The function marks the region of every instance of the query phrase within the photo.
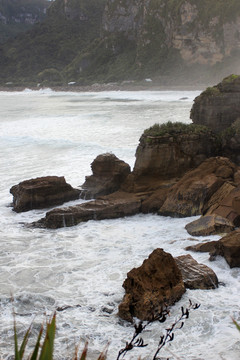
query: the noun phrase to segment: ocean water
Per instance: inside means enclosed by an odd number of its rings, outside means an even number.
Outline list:
[[[0,152],[1,156],[0,175],[0,360],[10,359],[13,354],[13,307],[16,314],[17,327],[20,338],[32,322],[33,328],[29,346],[34,342],[41,324],[57,310],[57,326],[55,352],[55,359],[72,359],[74,346],[79,344],[81,350],[85,341],[89,341],[89,360],[94,360],[109,342],[108,360],[116,360],[118,352],[133,335],[133,326],[121,320],[117,316],[118,305],[124,294],[122,284],[128,271],[139,266],[155,248],[159,247],[175,256],[185,254],[184,247],[209,239],[216,239],[220,237],[196,238],[189,236],[184,227],[191,219],[175,219],[153,215],[138,215],[121,219],[88,222],[74,227],[54,230],[28,228],[23,225],[43,217],[47,209],[30,211],[22,214],[15,214],[10,206],[12,198],[9,192],[10,187],[26,179],[49,175],[65,176],[67,182],[75,187],[82,184],[86,175],[91,175],[90,164],[99,153],[111,152],[128,163],[133,168],[138,141],[144,129],[156,123],[179,121],[190,123],[189,114],[194,99],[201,91],[158,91],[81,93],[57,92],[46,90],[0,93]],[[209,262],[207,254],[193,254],[197,261],[212,267],[222,284],[217,290],[188,290],[180,301],[173,307],[167,323],[152,325],[143,335],[148,344],[146,348],[130,352],[125,359],[152,359],[163,330],[181,314],[180,307],[188,305],[188,299],[201,304],[200,308],[192,312],[184,327],[176,332],[174,341],[167,345],[159,355],[163,358],[187,360],[237,360],[240,356],[240,335],[233,324],[231,316],[240,322],[240,269],[231,269],[220,256],[215,262]]]

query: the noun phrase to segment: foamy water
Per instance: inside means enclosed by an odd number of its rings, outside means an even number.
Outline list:
[[[58,308],[70,306],[63,311],[57,311],[57,328],[55,352],[55,359],[72,358],[75,344],[89,340],[90,360],[97,359],[97,354],[109,342],[109,360],[116,359],[118,351],[133,334],[132,326],[118,319],[117,310],[124,293],[122,285],[128,271],[140,265],[157,246],[175,256],[185,254],[184,247],[207,239],[190,237],[183,226],[193,219],[174,219],[152,215],[141,215],[116,220],[92,221],[70,228],[51,230],[26,228],[22,223],[34,221],[44,216],[46,209],[17,214],[9,207],[12,199],[8,189],[23,180],[39,176],[52,175],[65,176],[66,180],[74,186],[82,185],[85,175],[90,175],[90,164],[99,153],[111,152],[133,166],[136,147],[144,129],[156,123],[171,121],[181,121],[189,123],[189,113],[193,100],[200,91],[174,91],[75,93],[54,92],[50,90],[26,91],[17,93],[0,92],[0,150],[1,154],[0,189],[1,242],[0,255],[0,358],[9,359],[13,352],[13,324],[11,294],[13,294],[16,319],[20,336],[33,320],[33,338],[46,316],[50,316]],[[188,290],[180,302],[171,309],[170,324],[180,312],[180,307],[188,304],[188,299],[201,304],[199,309],[192,312],[184,327],[175,333],[175,340],[158,355],[185,360],[238,360],[240,352],[240,335],[232,323],[231,316],[240,321],[239,309],[240,269],[231,269],[220,256],[215,262],[208,262],[208,254],[192,254],[195,259],[211,267],[216,273],[220,281],[225,284],[214,290]],[[141,353],[142,359],[151,359],[160,335],[167,325],[154,324],[144,335],[149,347],[130,353],[126,359],[137,359]]]

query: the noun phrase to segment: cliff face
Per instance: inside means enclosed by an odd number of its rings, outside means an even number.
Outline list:
[[[229,55],[234,51],[240,48],[240,5],[235,1],[225,2],[225,3],[214,0],[204,0],[200,1],[192,0],[179,1],[157,0],[131,0],[122,1],[116,0],[109,0],[105,10],[103,25],[105,35],[123,32],[127,38],[136,40],[139,52],[136,53],[141,60],[141,52],[148,51],[152,47],[157,53],[161,47],[163,53],[167,49],[174,49],[179,51],[181,57],[186,63],[190,64],[194,63],[212,65],[223,60],[224,56]]]
[[[182,81],[196,70],[203,81],[209,81],[210,75],[213,81],[217,81],[230,73],[240,73],[239,57],[240,51],[240,5],[239,0],[220,1],[216,0],[101,0],[55,0],[47,11],[47,16],[42,25],[35,26],[28,39],[28,35],[19,39],[7,45],[3,50],[3,56],[8,68],[2,73],[24,78],[20,72],[26,71],[32,79],[40,72],[46,69],[47,64],[61,72],[59,79],[66,81],[75,81],[81,84],[88,82],[102,81],[106,82],[150,77],[161,80],[165,75],[174,79],[179,76]],[[31,63],[35,66],[28,66],[27,62],[21,59],[23,52],[31,47],[30,55]],[[12,52],[15,58],[11,66],[13,58]],[[16,61],[18,70],[16,75]],[[39,37],[41,44],[39,48]]]
[[[20,32],[26,31],[37,22],[41,21],[45,18],[47,9],[51,3],[50,1],[46,0],[0,0],[0,42],[4,42],[9,38],[16,36]]]

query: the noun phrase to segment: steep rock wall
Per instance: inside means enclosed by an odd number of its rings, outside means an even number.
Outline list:
[[[228,6],[228,11],[225,11],[225,5],[213,0],[209,1],[201,1],[187,0],[183,1],[151,0],[144,1],[128,0],[124,1],[116,0],[109,0],[105,9],[103,20],[103,27],[105,34],[110,34],[118,32],[124,33],[128,39],[136,39],[139,51],[144,51],[144,48],[149,49],[149,45],[155,45],[155,52],[159,51],[158,47],[179,50],[181,58],[190,65],[194,63],[212,65],[222,60],[226,55],[230,55],[233,50],[240,49],[240,7],[233,1]]]

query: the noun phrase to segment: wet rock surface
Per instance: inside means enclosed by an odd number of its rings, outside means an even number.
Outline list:
[[[220,239],[220,240],[216,241],[212,241],[187,247],[186,250],[194,251],[199,252],[210,252],[210,260],[214,260],[217,255],[224,257],[230,268],[236,267],[240,267],[240,229],[236,229],[238,230],[233,231]]]
[[[150,173],[162,179],[170,179],[175,177],[179,178],[187,171],[198,166],[205,160],[210,157],[218,155],[218,145],[216,136],[209,130],[209,132],[204,131],[197,133],[191,133],[187,134],[179,132],[175,134],[167,134],[160,136],[154,136],[142,135],[140,142],[136,151],[136,160],[133,172],[136,178]]]
[[[122,160],[118,159],[115,155],[110,153],[100,155],[95,158],[91,165],[92,173],[94,173],[90,176],[86,176],[86,179],[83,185],[82,184],[81,198],[90,199],[109,194],[119,190],[121,185],[130,173],[130,166]]]
[[[205,125],[210,128],[215,132],[219,133],[228,128],[240,117],[240,76],[230,76],[222,80],[222,82],[215,86],[207,89],[199,96],[194,100],[194,104],[191,111],[191,118],[194,124],[198,124]]]
[[[215,214],[213,215],[206,215],[199,218],[199,219],[187,224],[185,227],[189,234],[193,236],[203,236],[219,234],[228,233],[234,230],[234,226],[232,222],[231,222],[227,219]]]
[[[191,255],[183,255],[174,258],[182,274],[184,284],[186,288],[193,289],[214,289],[218,287],[218,279],[214,271],[207,266],[203,264],[198,263]]]
[[[179,217],[193,216],[202,214],[204,209],[206,208],[206,204],[218,189],[227,181],[233,181],[234,174],[237,170],[236,165],[232,163],[229,159],[221,157],[215,157],[206,160],[195,169],[186,173],[172,188],[169,192],[165,201],[159,211],[160,215]]]
[[[17,212],[21,212],[28,211],[34,209],[38,209],[45,208],[56,205],[60,205],[68,201],[75,200],[79,198],[80,190],[72,188],[72,186],[66,182],[64,177],[50,176],[45,177],[41,177],[21,182],[17,185],[11,187],[10,192],[13,196],[13,210]]]
[[[182,275],[174,259],[171,254],[165,252],[161,249],[155,249],[140,267],[132,269],[127,275],[127,277],[123,284],[125,290],[125,294],[123,300],[119,306],[119,316],[125,320],[132,321],[132,317],[137,317],[142,320],[147,320],[151,319],[153,314],[160,312],[162,306],[166,304],[171,305],[180,299],[185,291],[185,287],[182,279]]]
[[[63,208],[54,209],[46,213],[46,217],[37,222],[32,225],[35,226],[46,227],[53,229],[72,226],[91,220],[97,220],[121,218],[121,217],[133,215],[139,213],[141,208],[141,199],[135,195],[122,192],[118,192],[111,195],[81,204],[69,207]]]

